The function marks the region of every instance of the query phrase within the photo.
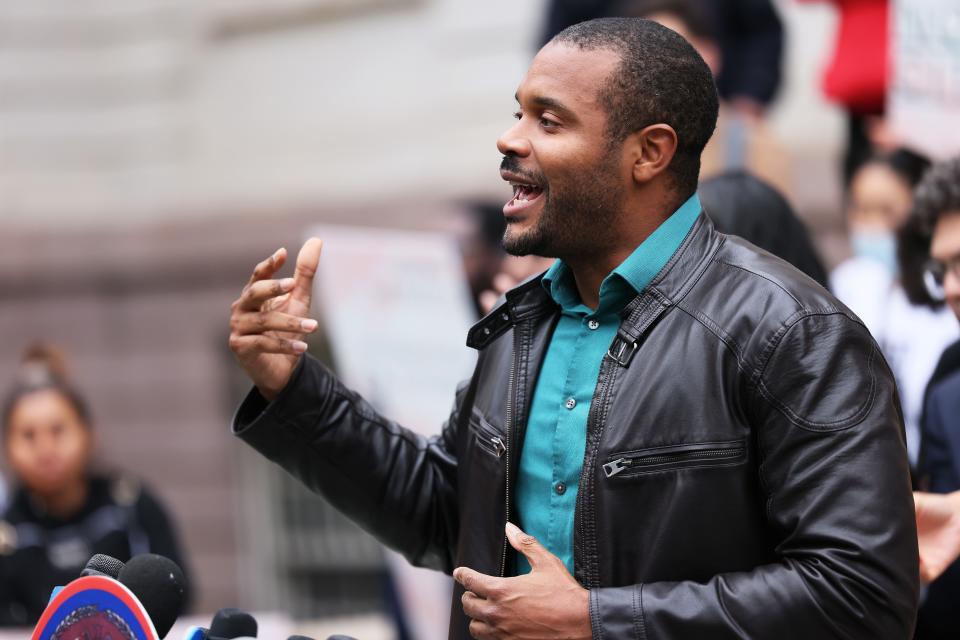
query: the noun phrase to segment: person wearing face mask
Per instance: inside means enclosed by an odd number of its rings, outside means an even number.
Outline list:
[[[959,341],[945,351],[929,384],[922,423],[922,448],[919,467],[921,486],[933,494],[916,494],[918,529],[920,533],[921,570],[926,580],[931,580],[918,620],[918,637],[923,639],[956,638],[960,635],[960,619],[955,610],[960,597],[960,562],[955,561],[960,549],[960,361],[957,357]],[[943,302],[955,316],[954,322],[960,319],[960,157],[937,164],[925,175],[916,192],[911,223],[925,242],[923,280],[931,299]],[[932,559],[924,563],[924,554]],[[924,533],[929,542],[924,544]]]
[[[830,275],[830,289],[860,317],[880,346],[897,380],[903,412],[911,463],[915,466],[919,455],[919,424],[925,388],[944,349],[960,335],[956,321],[946,308],[914,304],[904,288],[904,276],[897,265],[898,235],[907,223],[912,205],[912,192],[928,165],[926,161],[906,151],[873,156],[854,172],[847,195],[847,222],[853,255],[836,267]]]
[[[139,482],[125,475],[96,473],[93,469],[95,442],[90,413],[83,397],[67,382],[63,359],[57,350],[38,344],[27,348],[13,388],[9,391],[2,412],[2,448],[13,482],[8,507],[0,513],[0,626],[28,627],[36,623],[48,602],[53,588],[76,579],[89,557],[100,552],[125,561],[140,553],[160,553],[183,567],[185,562],[171,520],[158,500]]]

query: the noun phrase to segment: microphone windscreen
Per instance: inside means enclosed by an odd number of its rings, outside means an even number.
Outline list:
[[[186,584],[182,570],[171,559],[155,554],[142,554],[132,558],[121,570],[117,578],[123,584],[137,597],[149,616],[160,638],[165,637],[182,611],[185,602]]]
[[[257,636],[258,626],[256,620],[250,614],[235,608],[222,608],[216,612],[212,620],[207,636],[207,640],[225,640],[246,637],[253,637]]]
[[[101,575],[116,579],[124,566],[123,562],[113,557],[103,554],[94,554],[86,564],[79,577],[84,577],[94,575]]]

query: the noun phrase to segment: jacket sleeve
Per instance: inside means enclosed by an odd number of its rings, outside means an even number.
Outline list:
[[[457,411],[467,386],[459,387],[453,413],[439,436],[428,438],[415,433],[379,415],[362,397],[344,387],[326,367],[308,355],[300,360],[288,385],[269,405],[254,388],[238,409],[233,425],[234,433],[255,449],[294,476],[388,546],[403,554],[412,564],[452,572],[458,522],[456,475],[457,461],[455,434]]]
[[[748,571],[715,575],[706,582],[659,582],[592,590],[590,608],[595,637],[618,638],[911,638],[915,618],[919,586],[917,541],[902,420],[892,375],[865,327],[839,313],[806,314],[781,329],[762,350],[744,395],[758,450],[757,474],[765,497],[764,509],[776,560]]]

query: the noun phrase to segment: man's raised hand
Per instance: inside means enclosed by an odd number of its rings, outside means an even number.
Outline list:
[[[282,248],[256,266],[240,297],[231,306],[229,345],[241,366],[265,398],[271,401],[285,387],[301,354],[306,351],[307,345],[303,338],[317,329],[317,321],[307,317],[310,307],[313,282],[317,269],[322,243],[318,238],[309,238],[298,254],[293,278],[275,279],[276,274],[286,262],[287,252]]]

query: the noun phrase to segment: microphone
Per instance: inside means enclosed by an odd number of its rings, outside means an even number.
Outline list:
[[[80,577],[96,575],[117,579],[118,575],[124,566],[123,562],[113,557],[103,554],[96,554],[90,558],[81,572]]]
[[[135,637],[144,640],[158,640],[166,636],[185,604],[185,579],[181,570],[173,561],[158,555],[148,554],[136,556],[125,564],[115,558],[99,554],[90,559],[79,577],[56,591],[34,628],[32,640],[54,637],[61,638],[76,638],[87,637],[95,631],[97,636],[120,638]]]
[[[341,635],[337,635],[329,636],[327,640],[356,640],[356,639],[350,636]]]
[[[184,573],[171,559],[155,554],[142,554],[134,557],[120,569],[116,579],[131,591],[147,612],[160,638],[165,637],[184,608],[186,590]]]
[[[222,608],[216,612],[212,620],[210,628],[207,633],[206,640],[230,640],[245,637],[257,637],[258,625],[255,619],[250,614],[235,608]]]
[[[95,554],[86,564],[84,568],[80,573],[80,577],[97,576],[107,577],[115,580],[124,565],[122,561],[104,554]],[[54,586],[51,592],[50,602],[63,590],[64,585]]]
[[[255,619],[251,614],[235,608],[222,608],[216,612],[208,629],[200,627],[190,627],[183,640],[238,640],[252,638],[256,638],[258,630],[258,625]]]

